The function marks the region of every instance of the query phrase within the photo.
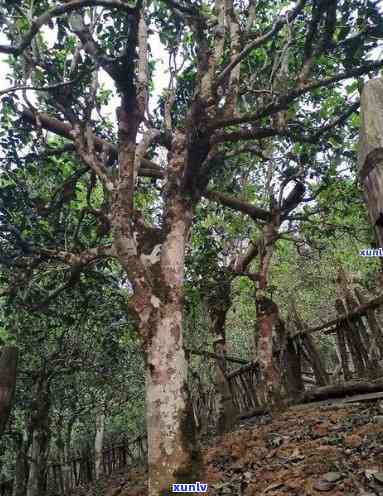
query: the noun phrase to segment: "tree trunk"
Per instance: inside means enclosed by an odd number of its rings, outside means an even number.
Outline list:
[[[303,402],[307,402],[349,396],[353,394],[361,394],[366,393],[381,392],[383,388],[383,379],[381,378],[371,382],[353,381],[339,385],[329,385],[324,387],[313,389],[302,394],[300,400]]]
[[[274,364],[273,341],[273,337],[277,332],[277,327],[279,322],[278,307],[272,300],[264,296],[261,297],[257,296],[257,316],[258,332],[257,353],[260,370],[260,382],[257,386],[257,396],[259,401],[262,406],[278,401],[280,394],[281,379],[277,369]]]
[[[196,448],[196,434],[187,386],[187,364],[183,348],[182,322],[183,316],[183,286],[185,247],[192,219],[192,207],[177,193],[169,195],[165,213],[166,235],[161,251],[159,274],[150,301],[152,305],[150,324],[151,328],[146,330],[149,338],[146,342],[146,393],[148,444],[149,482],[149,496],[172,494],[172,483],[183,483],[198,480],[200,465],[199,452]],[[181,157],[174,156],[174,161],[169,162],[169,167],[176,168],[180,166]],[[178,149],[184,151],[184,145]]]
[[[29,431],[31,435],[32,442],[31,446],[30,463],[27,491],[27,496],[45,496],[46,492],[47,472],[47,465],[49,452],[50,438],[50,399],[49,386],[46,379],[42,378],[37,380],[36,393],[34,399],[35,407],[32,411],[29,426]]]
[[[285,373],[285,387],[289,397],[294,398],[304,390],[304,386],[302,376],[301,354],[300,354],[298,338],[288,337],[286,343],[284,354],[283,364]]]
[[[367,82],[364,86],[361,97],[360,131],[359,154],[358,158],[360,179],[363,188],[371,222],[375,230],[379,246],[383,247],[383,150],[383,78],[376,78]]]
[[[352,358],[354,368],[359,376],[363,375],[365,371],[365,365],[364,358],[362,352],[362,346],[360,342],[360,336],[356,336],[356,329],[350,325],[352,322],[348,321],[343,324],[341,324],[345,337],[348,343],[349,348]],[[347,312],[346,307],[341,299],[337,299],[335,302],[335,307],[337,312],[339,316],[344,316]]]
[[[95,454],[95,472],[96,480],[99,479],[102,474],[102,465],[103,447],[104,435],[105,419],[105,415],[103,411],[96,414],[96,430],[94,446]]]
[[[125,95],[119,113],[119,169],[120,179],[112,214],[114,245],[118,259],[126,271],[133,288],[133,295],[129,301],[129,307],[136,320],[144,349],[146,366],[146,407],[148,442],[149,496],[172,494],[172,484],[196,480],[199,465],[195,442],[195,430],[187,391],[187,367],[183,347],[182,327],[183,309],[183,283],[186,239],[189,233],[193,214],[193,201],[187,191],[183,190],[185,166],[188,162],[188,143],[184,132],[179,130],[174,133],[166,173],[165,203],[161,230],[146,227],[144,220],[134,208],[133,196],[134,186],[134,161],[138,123],[132,113],[132,102]]]
[[[358,343],[361,347],[361,353],[362,353],[366,368],[372,369],[377,368],[377,357],[370,354],[371,348],[371,342],[369,334],[363,321],[361,316],[350,322],[350,326],[353,328],[358,340]],[[345,294],[346,304],[349,311],[352,311],[359,307],[358,302],[353,295],[348,287],[344,287]]]
[[[343,373],[344,380],[348,381],[351,377],[351,372],[349,366],[349,362],[347,352],[344,330],[341,326],[337,326],[336,334],[337,338],[337,346],[339,351]]]
[[[277,335],[277,326],[279,322],[278,307],[266,294],[268,283],[268,273],[276,239],[278,238],[278,230],[280,223],[280,215],[279,211],[272,211],[272,221],[264,227],[262,238],[258,241],[259,265],[257,277],[257,287],[255,296],[256,302],[257,326],[258,333],[257,340],[257,359],[259,364],[260,376],[260,382],[257,386],[257,394],[259,402],[262,406],[279,401],[281,390],[281,377],[279,371],[276,369],[273,358],[273,337]]]
[[[229,431],[233,427],[237,417],[237,410],[233,402],[230,386],[226,378],[226,368],[224,359],[226,352],[226,345],[224,341],[218,341],[216,340],[214,344],[214,349],[217,354],[222,356],[222,360],[217,360],[215,368],[215,405],[217,417],[217,434],[222,434]]]
[[[146,379],[147,426],[148,432],[149,492],[149,496],[157,496],[165,494],[171,494],[171,484],[179,482],[189,482],[194,479],[197,459],[193,464],[192,450],[194,446],[194,424],[188,403],[187,384],[187,365],[182,345],[182,307],[180,302],[173,302],[161,306],[161,310],[153,337],[147,350]]]
[[[72,432],[76,419],[74,416],[69,421],[66,429],[66,433],[64,447],[64,461],[62,469],[63,476],[64,494],[68,494],[70,490],[74,487],[74,483],[71,462],[71,448]]]
[[[368,324],[371,334],[372,346],[378,350],[380,359],[383,359],[383,334],[375,314],[375,309],[367,309],[366,316]],[[363,293],[356,288],[355,292],[360,303],[362,305],[367,303],[367,298],[363,294]]]
[[[230,280],[219,280],[218,285],[205,299],[208,309],[211,333],[214,337],[214,352],[219,357],[215,362],[215,375],[214,379],[215,389],[215,408],[217,421],[216,424],[217,434],[222,434],[230,430],[234,424],[238,413],[233,401],[229,383],[226,377],[227,368],[226,363],[226,341],[225,326],[226,316],[231,304],[231,287]]]
[[[2,347],[0,359],[0,438],[2,437],[10,414],[15,390],[16,382],[18,351],[16,347],[12,346]]]
[[[329,378],[325,366],[312,338],[309,334],[302,333],[306,327],[299,314],[294,300],[291,301],[291,318],[298,332],[300,332],[300,337],[301,351],[305,354],[308,361],[313,370],[317,385],[325,385],[329,383]]]
[[[17,440],[16,457],[13,490],[12,496],[25,496],[27,489],[27,481],[29,469],[27,456],[29,449],[29,445],[27,432],[24,430]]]
[[[314,374],[317,386],[324,386],[329,384],[329,378],[322,360],[322,358],[319,353],[312,337],[308,334],[301,336],[303,346],[304,346],[310,361]]]

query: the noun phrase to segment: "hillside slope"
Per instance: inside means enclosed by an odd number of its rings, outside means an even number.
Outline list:
[[[311,405],[292,408],[285,412],[251,419],[239,425],[236,430],[222,437],[213,439],[203,451],[207,475],[202,482],[209,484],[208,494],[212,496],[277,496],[281,495],[298,496],[364,496],[383,495],[383,403],[373,402],[342,405]],[[147,496],[145,474],[138,471],[129,475],[119,474],[112,480],[101,482],[98,488],[83,489],[81,494],[113,496]]]

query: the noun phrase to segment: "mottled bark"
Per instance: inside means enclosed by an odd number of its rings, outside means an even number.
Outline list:
[[[114,231],[116,251],[133,285],[134,294],[130,301],[130,308],[136,319],[146,357],[146,399],[148,442],[149,496],[157,496],[170,493],[172,483],[189,482],[195,477],[194,473],[198,467],[193,417],[189,405],[187,386],[187,365],[183,349],[182,330],[184,261],[186,240],[189,232],[192,219],[192,204],[184,198],[180,190],[180,184],[187,157],[186,137],[182,132],[176,132],[172,144],[172,150],[168,163],[163,222],[163,239],[152,240],[153,250],[147,254],[142,252],[140,241],[145,233],[145,227],[141,222],[135,221],[135,214],[132,210],[132,204],[121,197],[116,207],[114,219]],[[132,158],[123,152],[123,159],[128,161]],[[120,196],[125,193],[122,189]]]
[[[0,358],[0,439],[4,431],[10,414],[15,390],[16,382],[18,351],[16,347],[10,346],[6,346],[2,348]]]
[[[149,496],[157,496],[170,490],[171,484],[177,482],[190,482],[193,478],[193,472],[197,468],[196,460],[193,460],[195,441],[194,422],[188,402],[187,379],[187,365],[183,349],[182,334],[184,257],[186,239],[191,223],[191,209],[176,195],[168,200],[167,235],[161,251],[160,271],[161,278],[158,296],[153,300],[158,307],[154,320],[154,328],[146,349],[146,391],[149,458]]]
[[[182,345],[182,307],[174,302],[161,306],[161,314],[156,324],[155,332],[147,349],[146,384],[146,399],[148,436],[149,492],[149,496],[157,496],[169,493],[172,483],[190,481],[193,475],[193,461],[192,452],[194,445],[194,423],[188,403],[187,380],[187,366]]]

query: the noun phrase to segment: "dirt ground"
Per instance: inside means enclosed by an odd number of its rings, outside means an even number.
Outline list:
[[[236,430],[222,437],[213,439],[203,451],[206,469],[206,474],[200,482],[209,483],[209,496],[318,496],[326,494],[330,496],[370,496],[383,495],[383,401],[342,405],[313,405],[290,409],[282,413],[252,418],[242,422]],[[100,482],[98,487],[83,489],[82,495],[129,496],[147,496],[145,473],[136,470],[128,475],[118,473],[112,480]]]

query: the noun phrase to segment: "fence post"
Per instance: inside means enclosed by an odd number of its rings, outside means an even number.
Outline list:
[[[374,226],[379,246],[383,247],[383,78],[376,78],[367,82],[364,86],[361,96],[359,155],[358,158],[360,179],[364,189],[368,209],[372,225]]]

